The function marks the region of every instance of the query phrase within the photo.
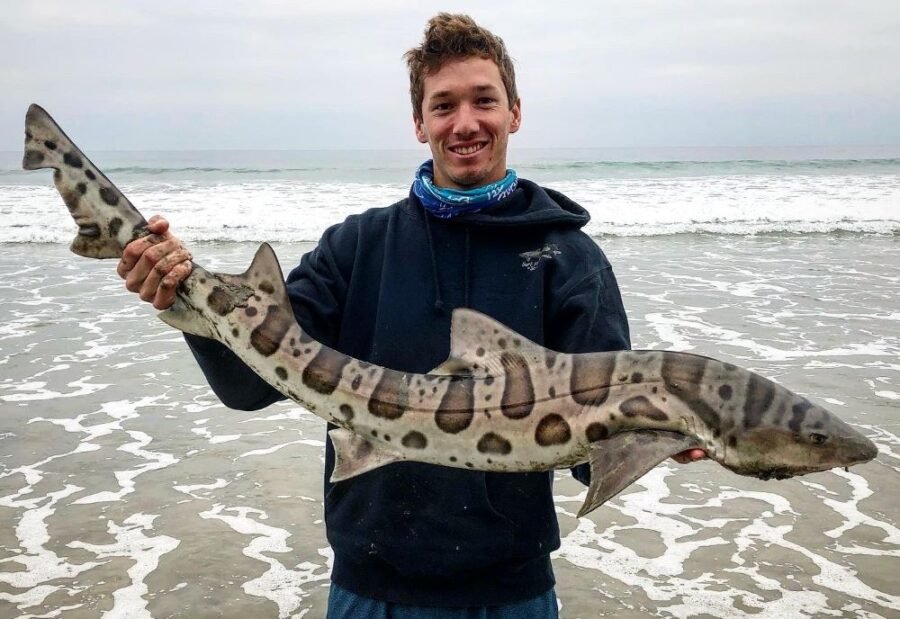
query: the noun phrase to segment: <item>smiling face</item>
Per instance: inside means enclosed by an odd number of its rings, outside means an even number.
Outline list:
[[[428,143],[434,160],[434,183],[442,188],[469,189],[501,180],[506,175],[506,156],[509,134],[517,131],[521,121],[520,103],[517,99],[511,107],[497,64],[479,56],[445,62],[438,71],[425,77],[420,120],[414,118],[416,135],[420,143]]]

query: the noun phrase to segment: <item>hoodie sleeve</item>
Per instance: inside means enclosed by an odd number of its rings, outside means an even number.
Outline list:
[[[327,229],[317,247],[303,256],[299,265],[291,271],[286,281],[287,289],[296,318],[303,329],[312,337],[325,345],[333,347],[339,333],[341,314],[347,281],[342,272],[341,264],[349,265],[353,260],[341,261],[340,254],[353,254],[356,227],[345,223]],[[285,397],[257,375],[223,344],[211,339],[185,334],[186,341],[213,391],[227,407],[239,410],[259,410]]]
[[[550,321],[545,340],[547,347],[564,353],[579,353],[623,350],[631,347],[629,326],[619,288],[611,267],[607,264],[574,284],[562,294]],[[590,485],[590,468],[587,462],[571,469],[573,476],[585,485]]]

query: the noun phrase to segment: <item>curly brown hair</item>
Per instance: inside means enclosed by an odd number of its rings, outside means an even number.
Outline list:
[[[502,39],[479,25],[469,15],[441,12],[429,20],[425,29],[425,37],[420,45],[407,51],[404,56],[408,65],[410,81],[410,94],[415,120],[421,121],[425,77],[438,71],[447,61],[461,59],[475,56],[494,61],[498,68],[508,97],[510,110],[518,99],[513,62],[507,51]]]

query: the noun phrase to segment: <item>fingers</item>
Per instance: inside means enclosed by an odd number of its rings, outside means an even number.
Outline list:
[[[153,304],[155,308],[162,310],[172,306],[178,285],[189,276],[193,267],[190,253],[175,236],[169,232],[169,221],[157,215],[150,218],[147,223],[147,229],[151,234],[133,241],[126,246],[117,268],[118,275],[123,278],[127,289],[138,294],[142,300]]]
[[[698,448],[694,448],[672,456],[672,459],[681,464],[686,464],[691,462],[705,459],[708,457],[705,451]]]
[[[166,219],[159,215],[153,215],[148,221],[147,229],[154,234],[161,235],[165,235],[169,228],[169,223]]]
[[[139,261],[146,250],[150,247],[163,241],[174,237],[170,234],[168,234],[169,222],[159,215],[155,215],[148,220],[147,229],[151,234],[132,241],[125,248],[121,259],[117,266],[117,272],[121,278],[125,279],[129,273]]]
[[[178,284],[190,274],[192,266],[190,262],[191,256],[187,249],[179,245],[171,251],[162,256],[152,267],[140,287],[139,295],[142,300],[152,303],[156,309],[167,309],[173,302]],[[152,252],[158,248],[166,246],[167,241],[149,250]]]

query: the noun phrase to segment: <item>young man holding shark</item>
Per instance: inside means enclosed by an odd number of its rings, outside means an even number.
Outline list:
[[[520,128],[522,117],[512,62],[501,40],[465,16],[441,14],[428,21],[423,43],[407,53],[416,138],[430,147],[433,159],[420,166],[408,197],[389,207],[366,211],[328,229],[319,243],[288,276],[287,285],[296,318],[305,332],[320,342],[357,359],[406,372],[427,373],[447,358],[452,309],[467,306],[489,315],[540,345],[564,353],[622,350],[630,346],[627,319],[613,271],[599,247],[579,229],[588,222],[589,213],[563,195],[518,177],[506,167],[508,138]],[[325,511],[327,537],[335,553],[328,617],[556,617],[557,611],[550,555],[560,544],[552,493],[552,473],[494,473],[403,461],[333,484],[328,481],[335,464],[334,446],[326,442]],[[190,253],[169,230],[166,219],[150,219],[151,235],[128,243],[118,269],[128,289],[161,310],[173,304],[176,286],[191,273]],[[258,409],[284,398],[221,344],[201,337],[185,336],[213,389],[228,407],[246,410]],[[704,457],[703,450],[695,449],[675,457],[682,462]],[[572,473],[587,484],[589,469],[580,465]]]

